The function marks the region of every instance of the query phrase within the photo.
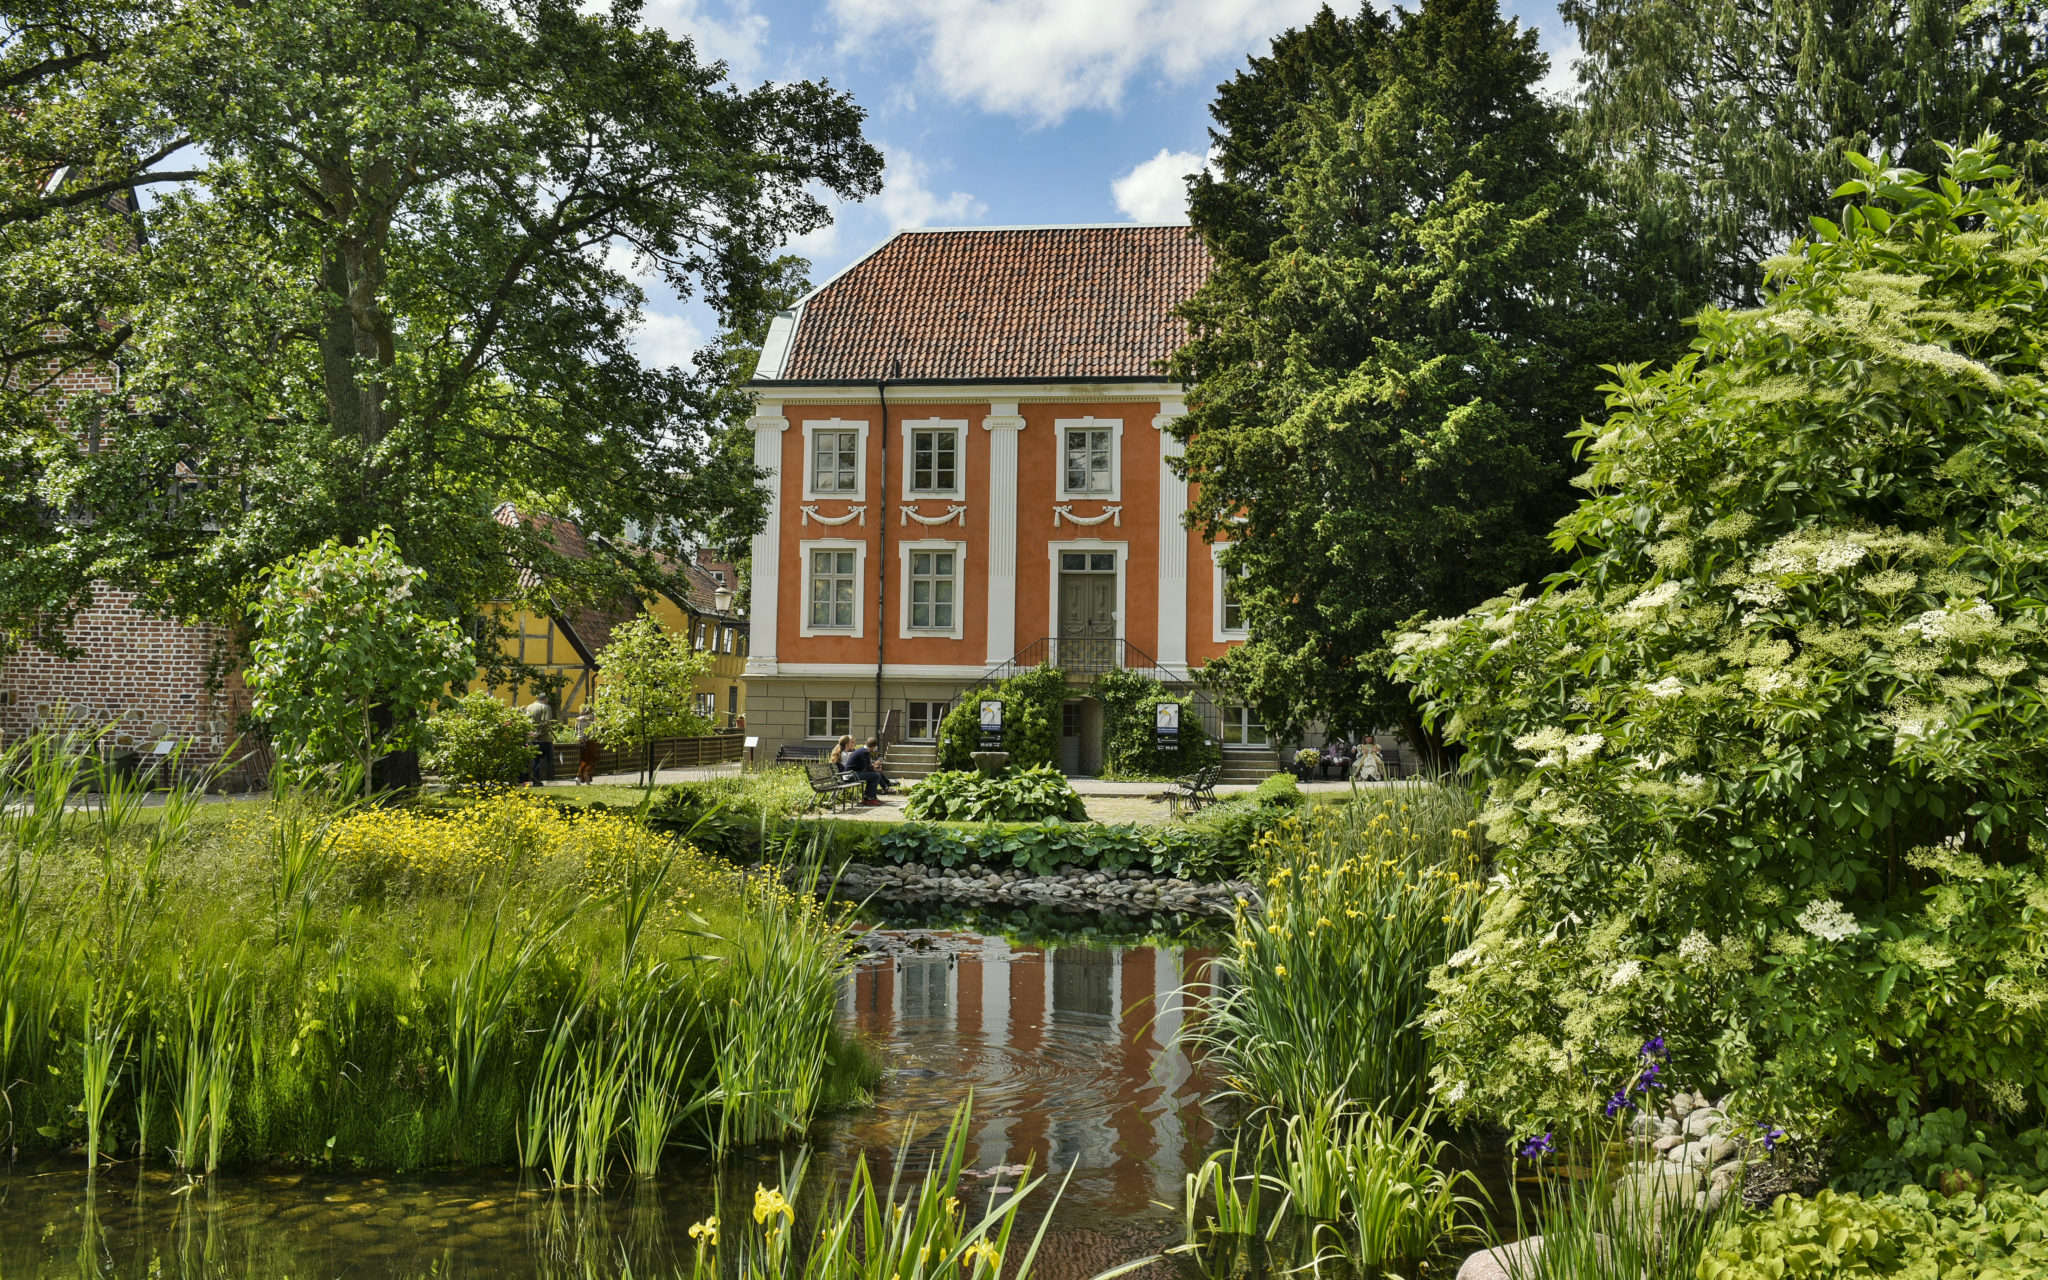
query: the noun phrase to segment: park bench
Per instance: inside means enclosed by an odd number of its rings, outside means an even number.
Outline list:
[[[862,790],[864,785],[861,780],[844,776],[833,764],[826,760],[809,760],[805,765],[813,795],[812,807],[842,806],[852,801],[854,794]]]
[[[1216,800],[1214,788],[1221,771],[1220,766],[1212,766],[1175,779],[1161,796],[1168,801],[1170,813],[1178,817],[1184,806],[1186,812],[1192,813]]]
[[[775,764],[800,763],[827,759],[830,748],[830,743],[792,742],[780,745],[775,756]]]

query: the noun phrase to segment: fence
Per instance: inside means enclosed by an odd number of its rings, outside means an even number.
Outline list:
[[[651,756],[656,769],[692,768],[742,760],[745,735],[735,731],[690,738],[663,739],[623,749],[604,748],[593,771],[599,774],[634,773],[646,770]],[[556,777],[573,776],[576,768],[576,743],[557,743]]]

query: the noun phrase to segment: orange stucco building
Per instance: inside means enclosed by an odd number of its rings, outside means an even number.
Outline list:
[[[1173,313],[1207,274],[1207,253],[1185,227],[1103,226],[908,231],[900,233],[774,320],[754,379],[756,464],[770,475],[769,518],[753,545],[748,725],[768,752],[790,741],[874,732],[900,711],[905,741],[929,739],[945,706],[992,671],[1049,660],[1076,675],[1122,665],[1174,682],[1243,637],[1209,545],[1183,525],[1188,486],[1167,465],[1180,446],[1168,428],[1184,410],[1182,389],[1160,372],[1186,331]],[[1080,680],[1063,722],[1063,757],[1070,770],[1091,773],[1099,763],[1099,715]],[[1263,729],[1238,709],[1201,706],[1225,744],[1270,760]]]

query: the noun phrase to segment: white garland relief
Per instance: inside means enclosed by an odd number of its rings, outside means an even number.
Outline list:
[[[928,527],[942,525],[958,520],[962,528],[965,528],[965,515],[968,509],[965,505],[948,503],[945,514],[934,516],[927,516],[919,512],[912,506],[906,505],[899,508],[902,517],[898,524],[906,524],[912,520]]]
[[[1056,528],[1060,526],[1062,519],[1071,524],[1085,526],[1099,525],[1107,521],[1113,521],[1117,528],[1121,526],[1121,506],[1108,506],[1099,514],[1087,517],[1075,515],[1071,505],[1059,504],[1054,507]]]
[[[852,506],[845,514],[835,517],[828,517],[821,514],[816,506],[804,505],[801,509],[800,524],[807,524],[813,520],[825,526],[840,526],[856,519],[860,522],[861,527],[865,528],[865,515],[867,508],[864,504]]]

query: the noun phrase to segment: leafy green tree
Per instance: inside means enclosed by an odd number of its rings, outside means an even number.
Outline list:
[[[2042,111],[2040,70],[2048,58],[2048,13],[2037,3],[1773,0],[1762,5],[1724,0],[1565,0],[1561,11],[1579,34],[1583,109],[1577,130],[1588,151],[1615,182],[1617,198],[1641,212],[1668,275],[1699,299],[1754,306],[1767,257],[1829,210],[1828,191],[1854,174],[1849,155],[1887,153],[1907,165],[1930,171],[1939,162],[1938,144],[1992,129],[2006,137],[2009,159],[2035,184],[2048,178],[2048,112]]]
[[[487,690],[476,690],[461,697],[450,707],[430,716],[425,727],[424,764],[452,782],[473,784],[512,783],[520,780],[536,754],[529,738],[533,724],[520,709],[502,701]]]
[[[75,396],[46,377],[7,401],[0,509],[0,625],[48,641],[104,580],[141,591],[147,605],[180,617],[231,618],[261,567],[335,537],[350,543],[387,524],[427,575],[425,589],[446,617],[475,617],[485,602],[546,591],[551,609],[604,600],[659,578],[658,552],[746,535],[758,522],[761,501],[749,455],[729,438],[740,408],[733,341],[716,344],[690,369],[646,367],[631,347],[651,278],[708,303],[733,335],[751,333],[802,273],[774,248],[828,220],[823,196],[859,197],[877,190],[880,156],[860,138],[861,112],[842,93],[805,81],[738,89],[683,40],[643,27],[634,3],[594,12],[555,0],[252,0],[208,0],[157,7],[128,0],[70,0],[19,26],[0,66],[3,221],[42,257],[7,269],[10,333],[56,333],[71,364],[120,362],[117,391]],[[42,193],[52,163],[81,150],[80,193],[161,176],[145,214]],[[562,554],[542,529],[490,518],[506,498],[530,512],[564,515],[591,536],[589,556]],[[12,353],[16,370],[50,370],[49,344]],[[168,148],[187,165],[160,175],[144,162]],[[82,304],[109,276],[113,309]]]
[[[1257,706],[1267,723],[1283,730],[1315,717],[1345,729],[1394,724],[1420,744],[1428,734],[1384,673],[1386,634],[1420,612],[1452,612],[1558,567],[1547,531],[1568,509],[1569,432],[1598,404],[1599,365],[1655,350],[1674,333],[1631,270],[1626,236],[1597,202],[1594,178],[1561,144],[1567,117],[1533,92],[1547,66],[1532,32],[1502,18],[1492,0],[1431,0],[1390,20],[1368,9],[1348,20],[1328,14],[1275,40],[1273,52],[1219,91],[1214,107],[1219,175],[1193,181],[1192,220],[1215,259],[1214,275],[1185,309],[1193,334],[1171,367],[1191,388],[1182,425],[1196,526],[1222,541],[1252,639],[1208,667],[1209,681]]]
[[[1561,1120],[1633,1074],[1640,1045],[1663,1034],[1681,1084],[1734,1088],[1752,1114],[1807,1133],[1882,1132],[1886,1118],[1954,1105],[1988,1123],[2048,1106],[2048,920],[2048,770],[2048,386],[2040,375],[2048,350],[2048,203],[2027,200],[1989,145],[1956,153],[1941,182],[1864,162],[1849,207],[1778,261],[1761,311],[1705,311],[1692,352],[1662,372],[1627,366],[1609,389],[1610,415],[1588,434],[1590,496],[1559,529],[1575,569],[1402,637],[1397,667],[1489,788],[1485,817],[1500,860],[1476,942],[1436,976],[1436,1069],[1447,1095],[1509,1120]]]
[[[428,707],[452,686],[464,686],[477,670],[472,645],[453,623],[433,617],[420,589],[424,572],[408,564],[388,530],[378,530],[355,546],[333,541],[280,563],[269,575],[253,608],[260,638],[252,644],[243,676],[254,694],[253,714],[268,725],[282,761],[301,774],[323,768],[358,770],[367,796],[378,756],[416,746]]]
[[[712,719],[698,713],[692,705],[693,684],[712,667],[712,654],[692,650],[687,634],[668,632],[654,616],[644,614],[615,629],[600,656],[600,674],[591,706],[593,735],[601,741],[619,746],[644,746],[659,738],[699,736],[712,730]],[[650,748],[645,784],[650,796],[655,772]]]

